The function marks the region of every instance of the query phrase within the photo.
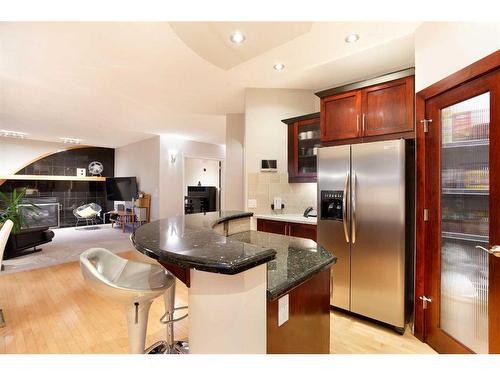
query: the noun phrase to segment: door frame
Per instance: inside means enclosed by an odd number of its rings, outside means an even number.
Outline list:
[[[424,219],[424,211],[428,198],[425,187],[427,183],[426,172],[426,150],[424,124],[426,117],[426,102],[432,98],[465,83],[483,76],[500,67],[500,51],[497,51],[416,93],[416,243],[415,268],[414,335],[422,341],[426,342],[425,321],[427,312],[423,308],[423,304],[419,297],[425,295],[431,285],[430,272],[432,262],[426,242],[428,238],[426,231],[426,223]],[[500,352],[500,338],[495,339],[493,345],[490,337],[490,352]],[[490,327],[490,331],[500,332],[500,319],[494,320],[495,327]]]
[[[183,188],[182,201],[183,213],[184,211],[184,200],[185,190],[187,186],[186,183],[186,159],[194,159],[215,161],[219,162],[219,164],[218,191],[217,201],[218,205],[218,210],[220,211],[225,209],[225,159],[214,157],[209,157],[187,154],[182,154],[182,182]]]

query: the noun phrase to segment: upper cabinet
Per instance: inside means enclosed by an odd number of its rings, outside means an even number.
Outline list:
[[[412,131],[414,122],[414,89],[413,76],[366,88],[361,91],[362,103],[362,136],[372,136]]]
[[[360,135],[359,118],[361,110],[361,91],[353,91],[327,97],[321,100],[321,141],[330,141],[347,139],[359,137]]]
[[[414,138],[414,69],[407,70],[390,74],[370,80],[355,83],[317,93],[321,98],[321,142],[326,145],[349,141],[356,142],[364,142],[381,139],[402,138]]]
[[[290,183],[299,182],[317,182],[317,151],[320,146],[320,116],[319,112],[298,117],[282,120],[288,127],[288,175]]]

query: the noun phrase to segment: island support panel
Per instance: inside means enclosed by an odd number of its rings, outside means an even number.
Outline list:
[[[228,275],[199,271],[194,269],[190,269],[189,312],[189,338],[190,354],[266,354],[266,315],[267,267],[265,263],[249,270],[233,275]]]

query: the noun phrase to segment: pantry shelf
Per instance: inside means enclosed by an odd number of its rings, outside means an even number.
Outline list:
[[[487,236],[461,233],[449,232],[445,232],[443,231],[441,236],[445,239],[461,240],[466,241],[478,242],[485,243],[489,243],[489,237]]]
[[[489,194],[489,190],[487,189],[470,189],[450,188],[443,188],[442,190],[442,194],[449,195],[476,195],[485,196]]]

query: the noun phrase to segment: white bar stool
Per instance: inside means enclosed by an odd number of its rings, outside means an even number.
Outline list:
[[[81,270],[85,281],[99,293],[107,298],[117,301],[126,307],[130,353],[141,354],[145,352],[145,343],[147,327],[148,315],[153,300],[161,295],[165,295],[165,306],[168,313],[173,310],[171,306],[171,293],[175,293],[175,277],[164,270],[161,266],[148,263],[136,262],[122,258],[103,248],[92,248],[87,250],[80,255]],[[150,348],[157,348],[160,343],[153,344]],[[168,333],[173,335],[172,330]],[[173,339],[170,335],[169,341]]]

